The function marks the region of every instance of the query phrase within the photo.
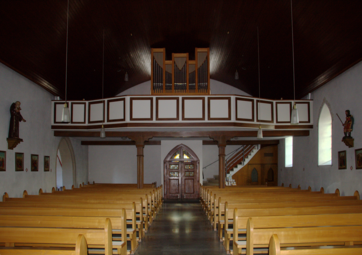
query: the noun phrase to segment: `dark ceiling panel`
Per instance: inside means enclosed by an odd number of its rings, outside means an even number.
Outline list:
[[[286,0],[235,0],[181,1],[159,0],[101,0],[70,0],[68,80],[68,99],[94,99],[102,97],[102,41],[103,29],[105,34],[105,97],[113,96],[133,86],[150,79],[150,48],[155,47],[165,47],[169,59],[173,52],[188,52],[193,59],[195,47],[210,47],[211,78],[221,81],[246,91],[254,96],[258,96],[257,25],[260,32],[261,98],[293,98],[290,1]],[[294,17],[296,92],[297,99],[319,87],[362,59],[362,18],[362,0],[293,0]],[[64,97],[65,85],[65,60],[66,14],[67,1],[16,0],[18,1],[0,1],[0,61],[42,86],[54,94]],[[234,80],[235,70],[238,70],[240,79]],[[129,82],[124,81],[125,72],[129,73]]]

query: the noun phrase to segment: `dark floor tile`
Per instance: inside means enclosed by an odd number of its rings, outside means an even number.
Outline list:
[[[196,203],[164,203],[160,211],[136,252],[135,255],[151,255],[155,254],[168,255],[190,254],[195,255],[214,255],[218,254],[227,255],[217,236],[217,232],[213,231],[212,227],[205,215],[200,204]]]

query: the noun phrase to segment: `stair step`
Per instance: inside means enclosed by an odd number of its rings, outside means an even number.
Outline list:
[[[212,178],[207,178],[207,182],[212,183],[219,183],[219,180]]]
[[[203,185],[204,186],[219,186],[219,182],[215,183],[204,182]]]
[[[214,175],[214,178],[218,180],[219,180],[219,175]]]

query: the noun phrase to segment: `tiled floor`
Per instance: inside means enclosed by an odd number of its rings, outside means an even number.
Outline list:
[[[135,255],[172,255],[181,254],[204,255],[226,254],[221,242],[219,240],[217,236],[217,231],[213,231],[212,227],[206,217],[199,203],[164,203],[155,220],[136,251]]]

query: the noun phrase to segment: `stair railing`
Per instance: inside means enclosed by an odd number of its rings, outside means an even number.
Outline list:
[[[244,146],[237,152],[228,160],[228,164],[226,166],[226,174],[227,174],[235,167],[239,164],[245,162],[247,156],[248,156],[255,146],[253,145],[247,145],[245,146]]]

